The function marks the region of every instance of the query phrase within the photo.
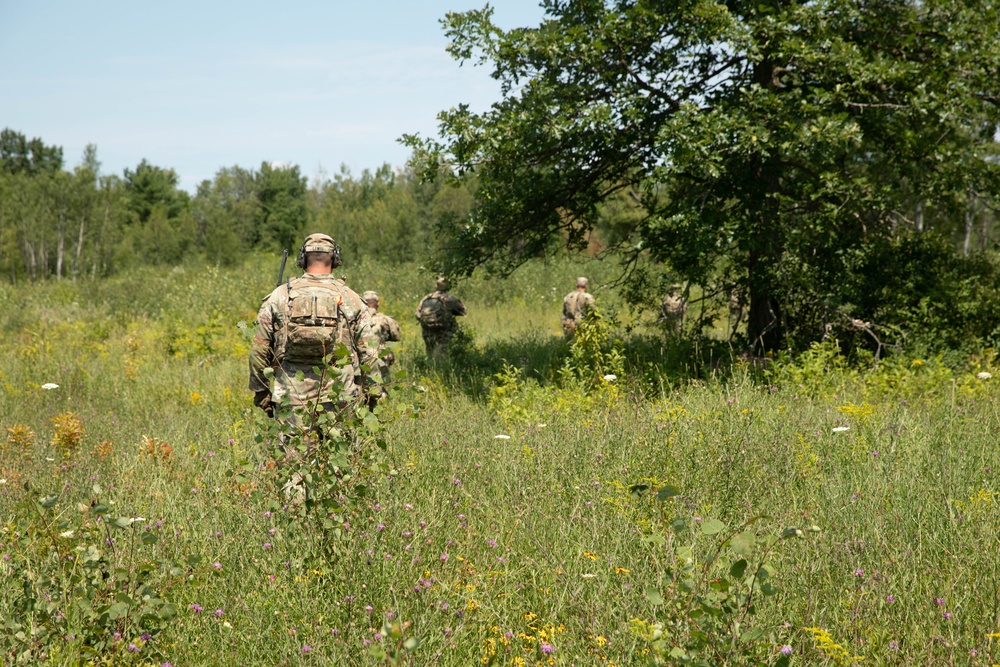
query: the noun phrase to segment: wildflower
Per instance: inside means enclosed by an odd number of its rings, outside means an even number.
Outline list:
[[[147,642],[151,640],[153,636],[149,633],[143,633],[140,637],[140,638],[143,642]]]
[[[495,436],[495,439],[504,440],[510,440],[511,436],[503,434],[499,434]]]
[[[550,654],[554,652],[554,648],[551,644],[545,643],[541,643],[540,650],[545,654]]]
[[[935,598],[934,602],[938,605],[944,605],[946,601],[942,598]]]
[[[270,518],[272,516],[272,512],[271,511],[267,511],[262,515],[266,518]]]
[[[441,562],[447,562],[448,558],[450,557],[448,553],[442,553],[440,557]]]
[[[585,574],[581,574],[582,578],[593,578],[597,577],[597,575],[592,573],[583,573]]]
[[[263,543],[263,547],[264,549],[268,549],[272,547],[272,544],[268,542]]]
[[[895,641],[890,641],[888,645],[890,649],[894,650],[898,650],[899,646],[897,642]]]
[[[784,655],[790,655],[793,653],[793,649],[794,648],[789,645],[785,645],[781,647],[780,652]]]
[[[896,599],[893,595],[887,595],[886,598],[886,602],[890,604],[894,603]]]
[[[992,378],[992,374],[988,372],[984,371],[977,373],[976,377],[979,379],[983,380],[987,380]]]
[[[854,574],[856,577],[860,577],[864,575],[864,570],[860,568],[859,568],[855,570]]]
[[[494,548],[498,546],[498,544],[495,540],[491,539],[490,538],[487,542],[487,543],[489,547]]]
[[[873,457],[877,458],[879,457],[879,453],[877,450],[872,452]]]
[[[444,630],[444,635],[445,637],[449,637],[450,636],[452,631],[450,627],[446,627]]]
[[[373,611],[373,607],[370,605],[366,605],[365,609],[366,613],[370,615]]]
[[[406,503],[408,504],[404,504],[404,510],[408,511],[412,511],[413,507],[412,504]]]
[[[408,538],[412,536],[412,532],[408,531],[403,531],[402,536],[406,538]]]
[[[46,383],[40,386],[44,390],[51,390],[59,388],[59,385],[54,383]]]
[[[630,574],[630,570],[626,568],[622,567],[618,566],[620,567],[615,567],[615,573],[617,574],[624,575],[628,575]]]
[[[212,568],[216,570],[220,570],[222,569],[222,565],[220,562],[216,562],[212,564]]]
[[[605,374],[603,377],[604,381],[609,382],[609,383],[614,382],[617,380],[617,376],[614,374]]]
[[[597,559],[597,555],[590,552],[583,552],[583,557],[596,561]]]
[[[837,426],[839,427],[834,427],[832,430],[833,433],[844,432],[850,430],[850,426]]]
[[[161,664],[161,667],[173,667],[171,663],[167,661],[166,661]]]
[[[122,636],[121,633],[116,631],[113,635],[113,639],[116,641],[118,641],[120,640]]]
[[[200,605],[196,604],[192,604],[189,608],[190,609],[195,613],[199,613],[203,611],[203,609]]]
[[[131,652],[136,653],[140,651],[140,649],[136,644],[132,643],[131,642],[128,646],[127,650]]]
[[[384,524],[379,524],[377,527],[378,532],[382,532],[385,531],[386,527]]]
[[[462,484],[461,480],[460,479],[456,477],[457,478],[454,478],[453,482],[455,486],[461,486]]]
[[[388,619],[392,619],[395,617],[395,613],[391,611],[390,611],[386,613],[386,618]]]
[[[220,609],[215,610],[214,614],[216,618],[220,618],[225,615],[224,614],[224,610],[220,608]]]
[[[952,619],[953,615],[949,612],[945,612],[943,615],[944,620],[948,620]]]
[[[63,532],[58,535],[62,538],[68,539],[73,537],[75,531],[73,530],[70,530]]]
[[[303,645],[301,649],[303,653],[307,653],[311,652],[312,648],[311,647],[307,645]]]

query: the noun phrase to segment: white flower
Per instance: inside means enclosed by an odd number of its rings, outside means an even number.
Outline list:
[[[841,426],[837,427],[833,427],[832,432],[842,432],[850,430],[850,426]]]
[[[136,522],[142,522],[146,520],[146,519],[140,516],[135,516],[137,517],[130,518],[129,523],[130,525]]]
[[[597,577],[597,575],[592,573],[583,573],[585,574],[581,574],[582,578],[593,578]]]
[[[69,530],[64,532],[60,533],[60,537],[68,539],[73,537],[74,535],[74,530]]]
[[[984,380],[990,379],[992,378],[992,374],[988,372],[984,371],[977,373],[976,377],[979,379]]]
[[[53,462],[55,461],[55,459],[50,457],[46,457],[46,461]]]
[[[613,382],[617,380],[617,376],[614,374],[607,374],[603,376],[603,378],[606,382]]]
[[[511,438],[511,436],[503,434],[499,434],[495,436],[495,439],[506,440],[512,439]]]
[[[59,388],[59,385],[54,383],[46,383],[40,386],[44,390],[51,390]]]
[[[547,424],[543,424],[545,423],[541,424],[537,424],[536,428],[546,428],[547,426]]]
[[[4,479],[0,479],[0,485],[4,485],[8,482],[7,481],[4,477]]]

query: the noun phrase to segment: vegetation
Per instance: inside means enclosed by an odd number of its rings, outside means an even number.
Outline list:
[[[543,3],[547,15],[539,26],[504,30],[491,23],[491,8],[450,14],[444,22],[455,59],[489,67],[502,88],[503,99],[479,114],[462,105],[440,114],[440,140],[408,137],[427,178],[457,180],[472,172],[480,184],[471,221],[457,220],[444,231],[449,247],[443,259],[453,271],[469,272],[486,264],[505,274],[559,241],[585,248],[593,231],[609,225],[616,233],[609,238],[638,287],[662,296],[668,283],[685,280],[717,293],[734,293],[748,303],[746,344],[759,351],[804,347],[849,319],[868,321],[885,312],[876,295],[842,279],[857,264],[897,264],[896,253],[910,254],[933,217],[942,233],[959,235],[964,255],[970,252],[975,224],[996,207],[1000,186],[996,144],[1000,105],[996,64],[1000,59],[1000,15],[994,2],[825,0],[818,2],[692,0],[668,3],[649,0],[550,2]]]
[[[369,495],[335,514],[339,535],[303,529],[280,486],[283,473],[255,437],[267,431],[246,389],[246,340],[240,329],[273,279],[271,262],[253,258],[238,271],[189,267],[166,272],[148,267],[94,283],[63,281],[0,288],[0,429],[0,514],[0,639],[5,663],[98,664],[532,664],[991,664],[998,660],[994,600],[1000,567],[992,542],[998,516],[992,438],[999,396],[992,352],[949,367],[942,358],[893,355],[873,369],[849,365],[832,344],[818,345],[794,362],[776,360],[766,369],[705,363],[687,368],[648,343],[652,322],[628,319],[632,333],[599,324],[584,345],[569,349],[559,336],[559,300],[547,281],[570,287],[581,266],[561,261],[502,282],[474,279],[455,289],[470,307],[470,347],[441,367],[425,361],[411,312],[424,277],[414,267],[353,267],[347,279],[356,287],[381,289],[384,307],[404,325],[398,365],[413,381],[394,390],[390,413],[418,405],[418,416],[384,421],[386,474],[369,475]],[[612,293],[597,292],[607,314],[621,306]]]

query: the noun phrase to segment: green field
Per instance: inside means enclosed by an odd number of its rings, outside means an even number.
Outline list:
[[[893,358],[873,369],[853,370],[823,348],[765,371],[702,356],[697,363],[678,360],[691,343],[655,338],[650,316],[631,316],[607,285],[615,274],[601,263],[532,265],[508,280],[476,278],[453,290],[467,303],[474,344],[453,363],[434,365],[425,360],[412,310],[432,280],[415,266],[349,268],[349,285],[382,293],[384,310],[399,318],[405,339],[396,353],[411,385],[394,393],[395,408],[417,396],[419,415],[387,423],[385,462],[396,474],[372,476],[370,497],[338,518],[340,538],[303,534],[287,517],[264,450],[254,443],[257,428],[246,386],[246,339],[237,323],[251,320],[276,268],[262,257],[236,270],[197,267],[135,272],[112,279],[0,288],[0,615],[2,664],[229,665],[260,664],[383,664],[399,648],[401,665],[612,665],[681,664],[699,650],[708,664],[893,665],[989,665],[1000,660],[1000,554],[997,541],[1000,397],[990,352],[955,369],[936,359]],[[590,388],[557,379],[570,354],[558,330],[561,299],[580,273],[590,275],[599,304],[619,317],[624,373]],[[242,483],[226,475],[245,459],[256,473]],[[159,630],[141,639],[143,621]]]

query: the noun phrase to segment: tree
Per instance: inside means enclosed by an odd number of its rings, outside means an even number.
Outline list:
[[[507,273],[560,236],[572,247],[583,247],[609,200],[631,199],[634,210],[618,245],[629,268],[644,260],[720,291],[738,284],[749,297],[749,340],[758,349],[776,349],[791,337],[817,338],[831,319],[851,309],[851,297],[836,288],[848,255],[884,246],[872,241],[901,232],[919,205],[947,211],[971,189],[994,198],[998,192],[997,162],[987,159],[1000,115],[1000,9],[990,0],[544,0],[546,19],[537,27],[503,31],[491,22],[491,9],[449,14],[444,22],[455,59],[490,65],[504,98],[481,114],[464,105],[439,114],[441,140],[407,136],[420,170],[427,178],[477,176],[479,184],[472,220],[455,220],[441,231],[451,239],[444,258],[452,271],[467,273],[484,264]],[[508,252],[515,239],[527,252]]]
[[[63,152],[61,147],[45,145],[39,137],[28,141],[24,135],[6,127],[0,134],[0,171],[16,174],[21,173],[33,175],[44,173],[52,174],[61,170],[63,163]]]
[[[307,192],[307,179],[301,175],[298,165],[274,165],[263,161],[260,171],[255,175],[255,184],[261,212],[258,228],[258,235],[264,245],[280,249],[297,249],[309,220],[309,214]]]

